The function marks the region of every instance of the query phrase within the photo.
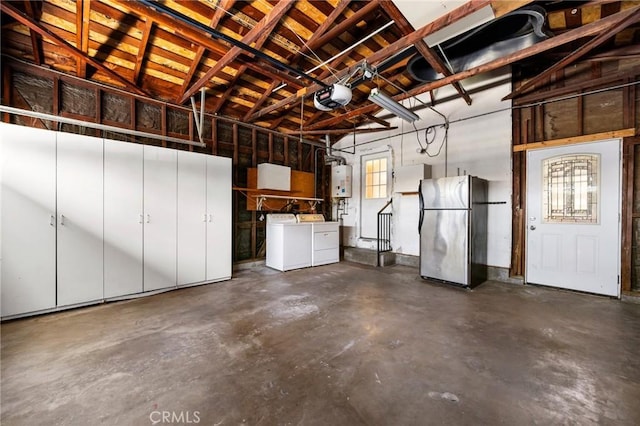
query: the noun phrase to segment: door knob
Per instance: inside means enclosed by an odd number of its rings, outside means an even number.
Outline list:
[[[532,231],[536,229],[536,226],[535,225],[531,225],[530,227],[530,231],[531,229]]]

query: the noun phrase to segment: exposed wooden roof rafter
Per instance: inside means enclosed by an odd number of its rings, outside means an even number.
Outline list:
[[[437,19],[382,49],[376,52],[367,59],[367,62],[374,65],[379,62],[408,47],[423,39],[427,35],[432,33],[487,6],[491,6],[496,17],[502,16],[522,6],[532,2],[532,0],[527,0],[508,2],[503,2],[499,0],[479,0],[466,3],[447,14]],[[316,84],[312,84],[306,90],[297,92],[296,94],[256,112],[249,119],[254,120],[298,100],[301,97],[318,91],[321,87]],[[331,80],[342,78],[357,69],[361,64],[361,62],[342,70],[335,75]],[[451,82],[461,80],[453,78],[456,74],[447,78],[449,79],[446,85],[451,84]],[[373,109],[366,111],[369,112],[373,111]]]
[[[311,37],[289,61],[291,63],[295,63],[302,55],[306,51],[314,48],[321,43],[319,42],[326,32],[348,5],[351,0],[341,0],[334,10],[313,34]],[[257,109],[263,104],[265,100],[269,98],[271,94],[279,84],[272,84],[268,91],[267,90],[254,106],[244,117],[244,121],[250,121],[250,118]],[[336,26],[339,30],[343,31],[350,26],[355,19],[359,20],[361,15],[357,12],[346,20]],[[372,2],[377,4],[378,0],[374,0],[362,9],[367,9],[372,6]]]
[[[149,96],[147,93],[131,82],[104,65],[67,42],[50,30],[44,27],[34,20],[6,2],[0,2],[0,10],[25,25],[31,30],[37,32],[40,36],[48,38],[61,48],[66,51],[78,60],[83,60],[98,70],[106,74],[137,94]]]
[[[211,113],[218,113],[228,98],[229,95],[233,90],[236,84],[242,77],[244,73],[247,69],[247,65],[242,65],[238,70],[225,93],[218,101]],[[261,49],[263,45],[269,38],[273,29],[281,17],[277,18],[273,16],[270,23],[266,26],[262,26],[260,22],[255,28],[261,27],[263,29],[259,32],[259,36],[255,40],[254,49]],[[270,16],[265,16],[264,21],[268,20]],[[282,12],[282,14],[286,13],[286,10]],[[246,37],[250,37],[248,33]],[[279,4],[285,3],[284,1]],[[292,3],[288,6],[291,7]],[[250,41],[245,43],[251,43]]]
[[[284,132],[285,134],[294,135],[302,133],[304,135],[323,135],[344,134],[355,133],[359,134],[393,130],[398,129],[397,125],[392,127],[372,128],[338,129],[310,130],[299,132],[290,131]]]
[[[200,45],[193,60],[190,68],[184,79],[180,92],[180,95],[177,99],[177,101],[183,97],[192,80],[195,73],[203,56],[206,51],[205,46]],[[236,0],[222,0],[221,4],[217,7],[209,24],[211,28],[216,28],[224,15],[226,10],[230,10],[233,6]]]
[[[268,14],[252,29],[242,38],[241,42],[248,45],[254,42],[258,38],[265,33],[269,34],[277,24],[282,17],[294,4],[296,0],[280,0]],[[189,89],[183,95],[177,103],[184,103],[192,95],[198,91],[218,72],[225,68],[229,64],[237,58],[243,51],[240,47],[234,46]]]
[[[42,65],[43,62],[41,52],[42,48],[38,33],[30,29],[30,35],[33,53],[34,59],[36,65]],[[27,15],[33,19],[35,19],[35,11],[32,2],[29,0],[24,0],[25,8]]]
[[[142,69],[146,51],[149,44],[149,39],[153,30],[154,21],[150,18],[147,18],[138,50],[136,58],[136,62],[134,70],[134,75],[133,79],[136,84],[139,84],[140,73]]]
[[[78,0],[76,4],[76,47],[82,51],[86,55],[88,55],[89,35],[89,30],[91,6],[91,0]],[[86,61],[78,59],[76,66],[76,73],[78,77],[83,78],[87,77]]]
[[[150,17],[157,23],[174,29],[175,34],[197,45],[203,46],[208,50],[215,52],[223,56],[229,51],[229,46],[219,42],[209,37],[193,26],[185,24],[169,17],[141,3],[135,1],[121,0],[115,0],[118,4],[142,17]],[[286,73],[275,69],[267,64],[263,63],[258,64],[250,61],[245,64],[249,69],[275,80],[282,80],[286,81],[294,87],[302,87],[301,82],[294,77]],[[180,99],[188,99],[188,96],[183,95]]]
[[[541,42],[506,56],[487,63],[417,87],[393,97],[397,102],[450,84],[454,81],[458,81],[482,73],[491,71],[513,63],[576,40],[596,34],[609,28],[611,24],[625,18],[638,10],[640,6],[638,6],[607,17]],[[345,119],[372,112],[378,107],[374,103],[354,110],[340,117],[335,117],[312,125],[308,130],[336,125]]]
[[[446,66],[444,62],[426,43],[423,39],[416,41],[415,45],[416,49],[433,68],[437,72],[446,76],[452,75],[452,71]],[[381,2],[382,6],[385,10],[394,20],[403,33],[407,35],[415,31],[414,29],[404,16],[392,2],[387,0]],[[468,105],[472,105],[472,101],[469,95],[462,86],[460,82],[455,82],[451,84]]]
[[[522,85],[503,98],[502,100],[511,99],[527,91],[546,79],[555,72],[573,63],[592,50],[606,42],[611,38],[629,26],[640,21],[640,6],[632,13],[626,16],[622,16],[619,20],[610,23],[608,28],[604,29],[594,38],[580,47],[572,53]]]
[[[264,103],[275,89],[281,82],[277,80],[274,80],[268,89],[264,91],[260,98],[256,101],[252,108],[247,112],[243,118],[243,121],[248,121],[249,117]]]

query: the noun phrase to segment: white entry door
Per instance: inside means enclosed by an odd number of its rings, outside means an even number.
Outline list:
[[[592,143],[529,151],[527,158],[527,219],[526,282],[619,297],[620,234],[619,227],[620,197],[620,141],[616,139]]]
[[[377,239],[377,212],[388,202],[388,194],[390,194],[391,171],[392,167],[388,152],[369,154],[361,156],[361,174],[360,221],[361,225],[360,234],[360,238]]]

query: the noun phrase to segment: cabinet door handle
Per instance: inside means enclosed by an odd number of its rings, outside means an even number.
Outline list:
[[[143,222],[143,214],[140,214],[139,217],[139,223],[142,224]]]
[[[212,214],[209,214],[209,222],[212,222]]]
[[[203,222],[207,222],[207,214],[205,214],[207,213],[203,214]]]
[[[50,226],[55,226],[55,216],[51,214],[50,215]]]
[[[60,215],[60,225],[63,226],[65,225],[65,219],[64,215]]]
[[[150,214],[147,214],[146,216],[147,218],[146,223],[150,223]]]

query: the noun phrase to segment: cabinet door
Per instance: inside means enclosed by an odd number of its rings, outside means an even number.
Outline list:
[[[56,172],[55,167],[56,132],[0,123],[0,165],[1,169],[0,204],[0,218],[2,233],[0,255],[2,260],[1,269],[1,313],[2,317],[41,310],[55,307],[56,302],[55,281],[55,240],[56,236],[55,215]]]
[[[178,285],[183,285],[205,281],[206,275],[205,267],[206,253],[206,155],[185,151],[178,151],[178,209],[177,232],[178,239],[177,248],[177,279]]]
[[[109,140],[104,140],[104,290],[107,298],[143,292],[143,265],[142,261],[143,249],[143,145]]]
[[[221,280],[230,278],[232,274],[232,183],[231,176],[232,166],[231,159],[222,157],[207,156],[207,277],[209,281]]]
[[[57,136],[57,205],[58,221],[57,244],[57,305],[61,306],[103,299],[103,140],[98,138],[59,132]]]
[[[176,286],[176,261],[177,237],[176,232],[177,210],[177,151],[169,149],[151,146],[144,146],[144,238],[143,261],[144,267],[143,290],[147,291],[167,288]]]

